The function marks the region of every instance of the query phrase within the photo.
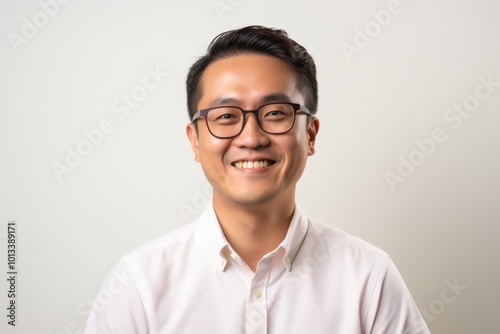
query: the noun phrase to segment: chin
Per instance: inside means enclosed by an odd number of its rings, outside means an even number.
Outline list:
[[[232,201],[241,205],[247,205],[252,206],[264,204],[270,202],[274,198],[276,198],[276,194],[272,193],[257,193],[250,193],[244,194],[241,193],[237,194],[232,194],[225,196],[228,200]]]

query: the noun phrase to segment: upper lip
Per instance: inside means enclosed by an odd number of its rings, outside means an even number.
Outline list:
[[[233,159],[232,163],[233,162],[246,161],[253,161],[251,162],[258,161],[265,161],[263,160],[275,161],[275,160],[269,157],[243,157],[241,158]]]

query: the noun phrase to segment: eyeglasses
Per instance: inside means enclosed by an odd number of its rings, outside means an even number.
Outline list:
[[[205,118],[208,130],[214,137],[224,139],[235,137],[241,133],[245,125],[246,119],[246,114],[251,113],[255,114],[260,128],[265,132],[271,134],[282,134],[291,130],[294,124],[296,114],[303,114],[311,116],[311,112],[303,106],[295,103],[281,102],[276,103],[269,103],[262,106],[255,110],[245,110],[241,108],[233,106],[221,106],[199,110],[193,117],[193,123],[201,117]]]

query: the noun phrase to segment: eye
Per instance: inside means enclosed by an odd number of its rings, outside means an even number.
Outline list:
[[[236,116],[235,115],[230,113],[225,113],[227,114],[223,114],[218,117],[218,119],[220,119],[227,120],[232,118],[236,118]]]
[[[210,111],[208,115],[208,122],[219,125],[230,125],[237,124],[242,119],[241,110],[229,107],[222,107],[220,108],[216,108]]]
[[[279,110],[275,110],[277,109],[273,110],[272,110],[266,113],[265,116],[266,117],[276,116],[280,116],[286,114],[283,111]]]

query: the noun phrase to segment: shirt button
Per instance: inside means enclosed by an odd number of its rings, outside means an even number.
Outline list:
[[[237,260],[238,259],[236,255],[233,253],[230,255],[232,259]]]
[[[260,298],[262,295],[262,294],[261,290],[257,289],[256,288],[253,292],[254,297],[256,298]]]
[[[219,263],[222,268],[225,264],[225,259],[224,258],[220,258],[220,262]]]
[[[285,264],[288,264],[286,265],[290,264],[291,260],[290,257],[286,256],[284,260]]]

